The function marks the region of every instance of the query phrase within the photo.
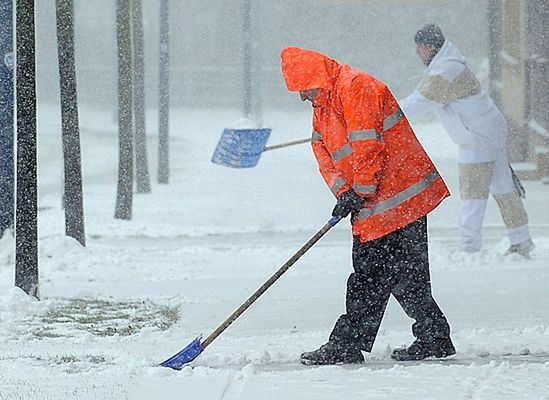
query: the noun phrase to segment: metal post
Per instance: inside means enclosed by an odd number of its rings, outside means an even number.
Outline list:
[[[243,73],[244,95],[244,117],[248,119],[252,119],[252,88],[253,84],[252,79],[252,19],[251,0],[244,0],[243,9],[243,41],[244,45],[243,52]]]
[[[169,4],[168,0],[160,0],[160,50],[159,81],[159,155],[158,178],[158,182],[162,184],[168,183],[169,179]]]
[[[491,96],[497,105],[501,108],[501,85],[502,73],[501,69],[502,33],[501,27],[502,23],[502,5],[500,0],[488,0],[488,52],[490,68],[489,76],[490,78],[490,86],[489,90]]]

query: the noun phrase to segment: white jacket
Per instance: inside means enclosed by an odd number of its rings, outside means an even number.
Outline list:
[[[466,64],[465,59],[458,48],[446,39],[444,44],[425,71],[423,79],[413,93],[399,102],[402,110],[407,117],[411,118],[430,110],[434,111],[454,142],[460,147],[460,158],[469,158],[464,162],[480,162],[495,159],[497,153],[506,148],[507,128],[505,119],[490,97],[481,87],[478,81]],[[463,157],[461,153],[468,154]]]

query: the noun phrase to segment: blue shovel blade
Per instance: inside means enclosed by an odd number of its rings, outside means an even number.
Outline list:
[[[168,359],[159,364],[160,366],[167,367],[177,370],[181,370],[184,366],[192,361],[200,355],[204,350],[200,342],[202,337],[201,335],[195,339],[188,345],[179,352]]]
[[[255,166],[258,162],[268,140],[271,130],[268,128],[261,128],[259,129],[224,129],[211,160],[214,163],[233,168],[249,168]]]

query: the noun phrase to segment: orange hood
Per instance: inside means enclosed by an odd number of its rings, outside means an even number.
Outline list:
[[[286,47],[281,53],[282,65],[282,70],[288,91],[302,91],[314,89],[323,89],[331,91],[339,73],[340,65],[334,60],[320,53],[310,50],[293,47]]]

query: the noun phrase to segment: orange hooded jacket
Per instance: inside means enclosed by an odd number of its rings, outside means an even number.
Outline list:
[[[320,172],[333,194],[337,197],[343,192],[352,189],[366,200],[361,209],[353,219],[353,235],[360,235],[360,241],[365,242],[382,237],[424,216],[438,206],[444,198],[450,195],[447,187],[430,159],[422,147],[388,87],[382,82],[365,73],[339,63],[317,52],[289,46],[281,52],[283,76],[289,91],[321,90],[314,100],[312,147],[319,166]]]

